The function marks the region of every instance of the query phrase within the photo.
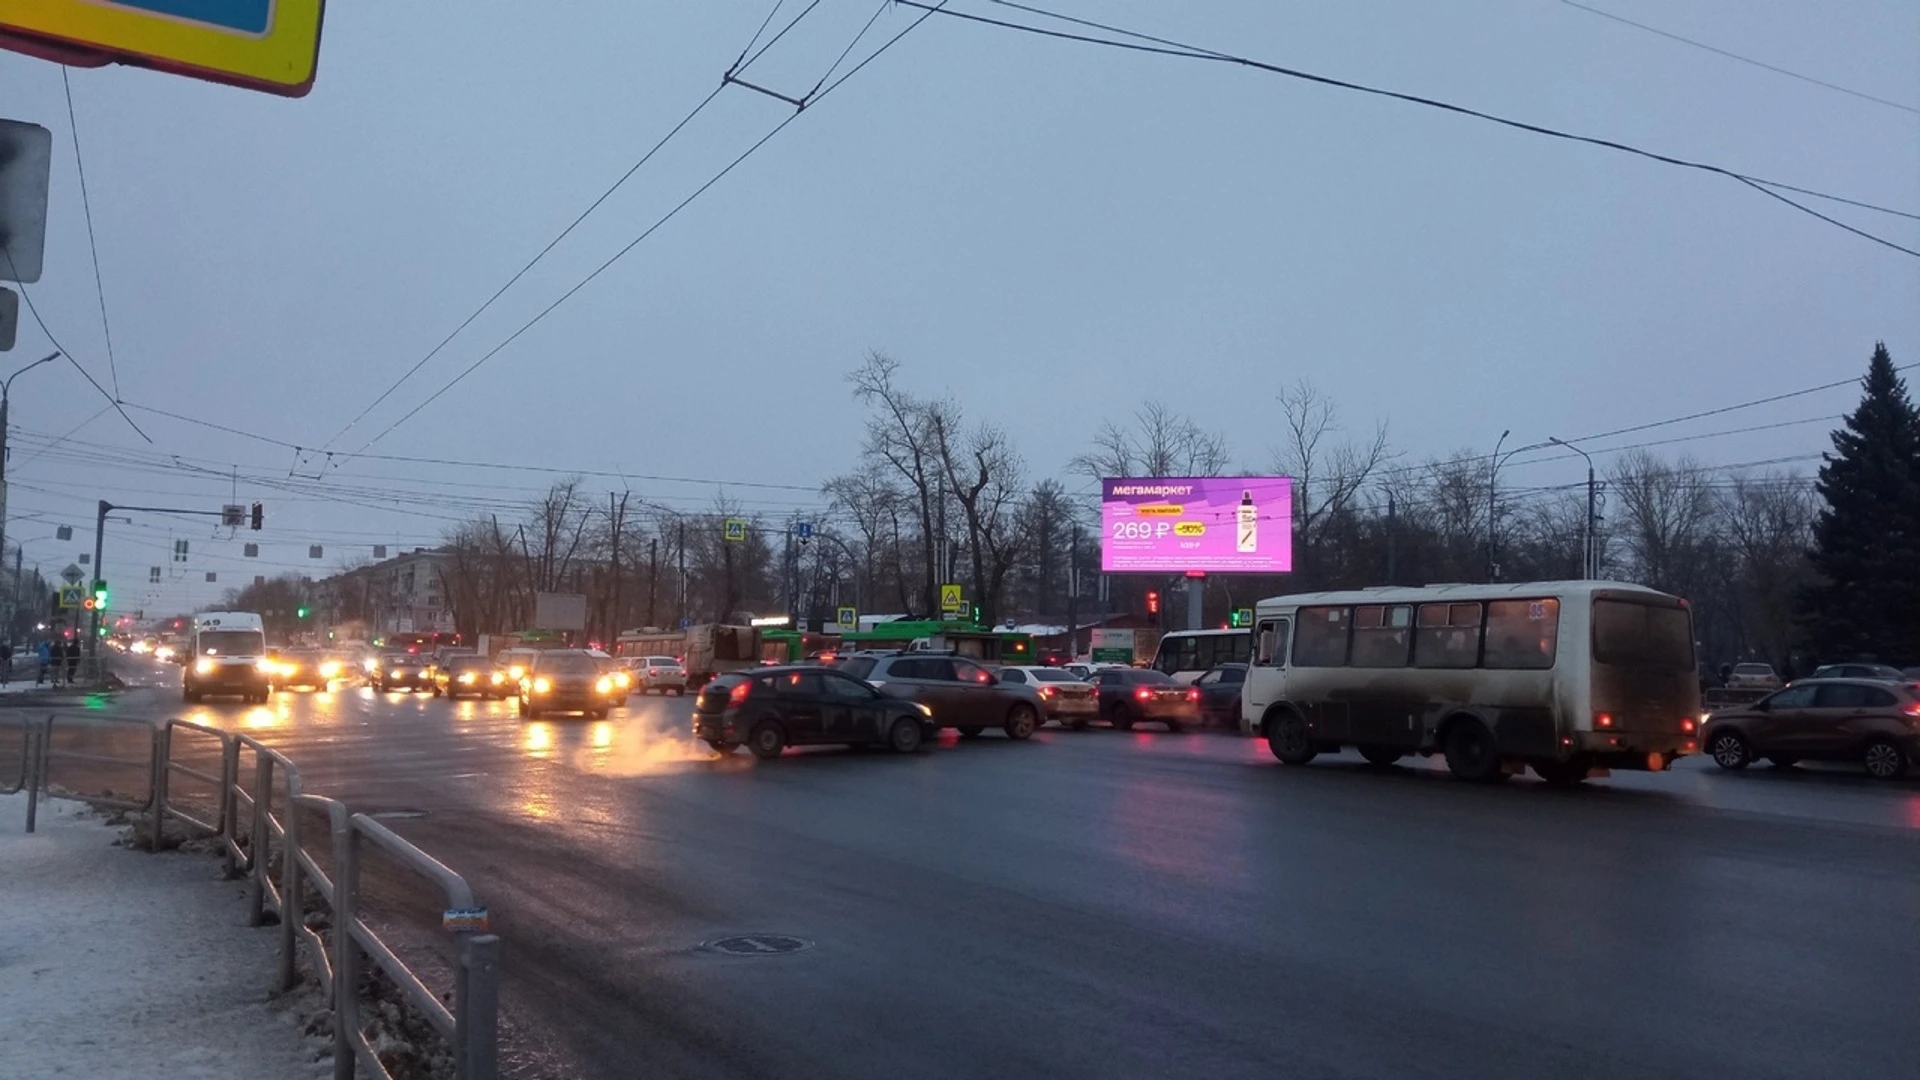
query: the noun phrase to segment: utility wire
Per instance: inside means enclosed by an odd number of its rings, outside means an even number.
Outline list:
[[[14,281],[35,322],[48,340],[119,413],[132,429],[145,441],[149,443],[153,441],[132,419],[121,405],[116,395],[109,393],[72,355],[55,337],[40,314],[24,284],[17,282],[18,275],[9,250],[4,243],[0,243],[0,257],[5,259],[8,269],[8,278]]]
[[[357,451],[344,456],[349,459],[364,456],[365,451],[438,399],[540,322],[667,223],[795,121],[805,110],[805,106],[823,99],[884,53],[943,6],[948,0],[940,0],[940,5],[929,9],[842,76],[802,102],[800,106],[721,169],[558,298],[523,324],[503,341],[484,354],[427,398],[373,437]],[[811,5],[794,20],[805,17]],[[777,34],[768,47],[781,36]]]
[[[104,295],[104,289],[87,184],[77,128],[77,121],[67,66],[62,65],[61,71],[70,123],[70,132],[74,148],[85,222],[87,227],[91,260],[96,283],[96,288],[113,390],[113,398],[118,399],[120,391],[117,375],[117,366]]]
[[[425,355],[324,444],[328,447],[356,425],[429,362],[541,261],[710,104],[726,86],[722,83],[716,87],[555,236],[544,247]]]
[[[1919,115],[1920,109],[1908,104],[1879,97],[1765,62],[1620,16],[1573,0],[1560,0],[1564,5],[1649,33],[1768,71],[1864,100]]]
[[[1882,246],[1920,259],[1920,252],[1836,220],[1766,188],[1772,182],[1708,163],[1680,158],[1609,139],[1579,134],[1518,120],[1437,99],[1349,81],[1079,19],[1034,6],[1007,4],[1025,11],[1137,39],[1125,41],[1053,29],[956,10],[912,0],[894,0],[902,5],[967,21],[1045,37],[1169,57],[1232,64],[1308,82],[1432,108],[1547,137],[1596,146],[1674,166],[1726,177],[1761,191],[1795,209]]]

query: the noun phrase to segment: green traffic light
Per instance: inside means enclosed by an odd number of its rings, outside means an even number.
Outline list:
[[[301,606],[296,609],[297,618],[302,619],[308,618],[311,609],[305,606]]]

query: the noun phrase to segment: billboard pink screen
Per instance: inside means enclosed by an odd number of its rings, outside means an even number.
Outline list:
[[[1282,477],[1192,477],[1188,478],[1109,478],[1102,481],[1102,570],[1111,573],[1277,573],[1291,570],[1291,478]]]

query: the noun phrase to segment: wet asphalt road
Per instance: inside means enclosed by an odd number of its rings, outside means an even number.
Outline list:
[[[509,703],[447,702],[354,689],[329,695],[279,694],[270,708],[179,705],[173,669],[156,669],[102,715],[185,716],[258,735],[298,762],[308,789],[366,809],[425,812],[388,823],[474,882],[503,937],[511,1076],[861,1077],[1740,1078],[1920,1077],[1920,781],[1878,785],[1844,770],[1806,768],[1725,774],[1695,761],[1668,775],[1616,776],[1567,793],[1528,780],[1470,788],[1423,764],[1381,771],[1341,757],[1285,769],[1260,744],[1222,735],[1045,731],[1029,743],[945,740],[919,756],[819,749],[759,765],[743,752],[723,762],[685,738],[690,701],[640,698],[605,722],[517,720]],[[743,933],[793,934],[814,944],[793,955],[736,958],[700,948],[702,941]]]

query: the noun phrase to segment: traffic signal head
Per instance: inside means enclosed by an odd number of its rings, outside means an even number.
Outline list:
[[[1149,589],[1146,594],[1146,601],[1147,613],[1151,615],[1158,615],[1160,612],[1160,596],[1159,591]]]
[[[303,620],[309,617],[311,610],[308,606],[302,605],[296,609],[296,617]]]
[[[103,580],[94,580],[92,588],[92,602],[87,607],[94,609],[104,610],[108,607],[109,593],[107,583]]]
[[[263,505],[259,502],[253,502],[250,509],[250,528],[255,531],[261,530],[263,526]]]
[[[83,599],[82,606],[84,609],[89,611],[98,610],[100,605],[97,599],[92,596],[88,596]]]

